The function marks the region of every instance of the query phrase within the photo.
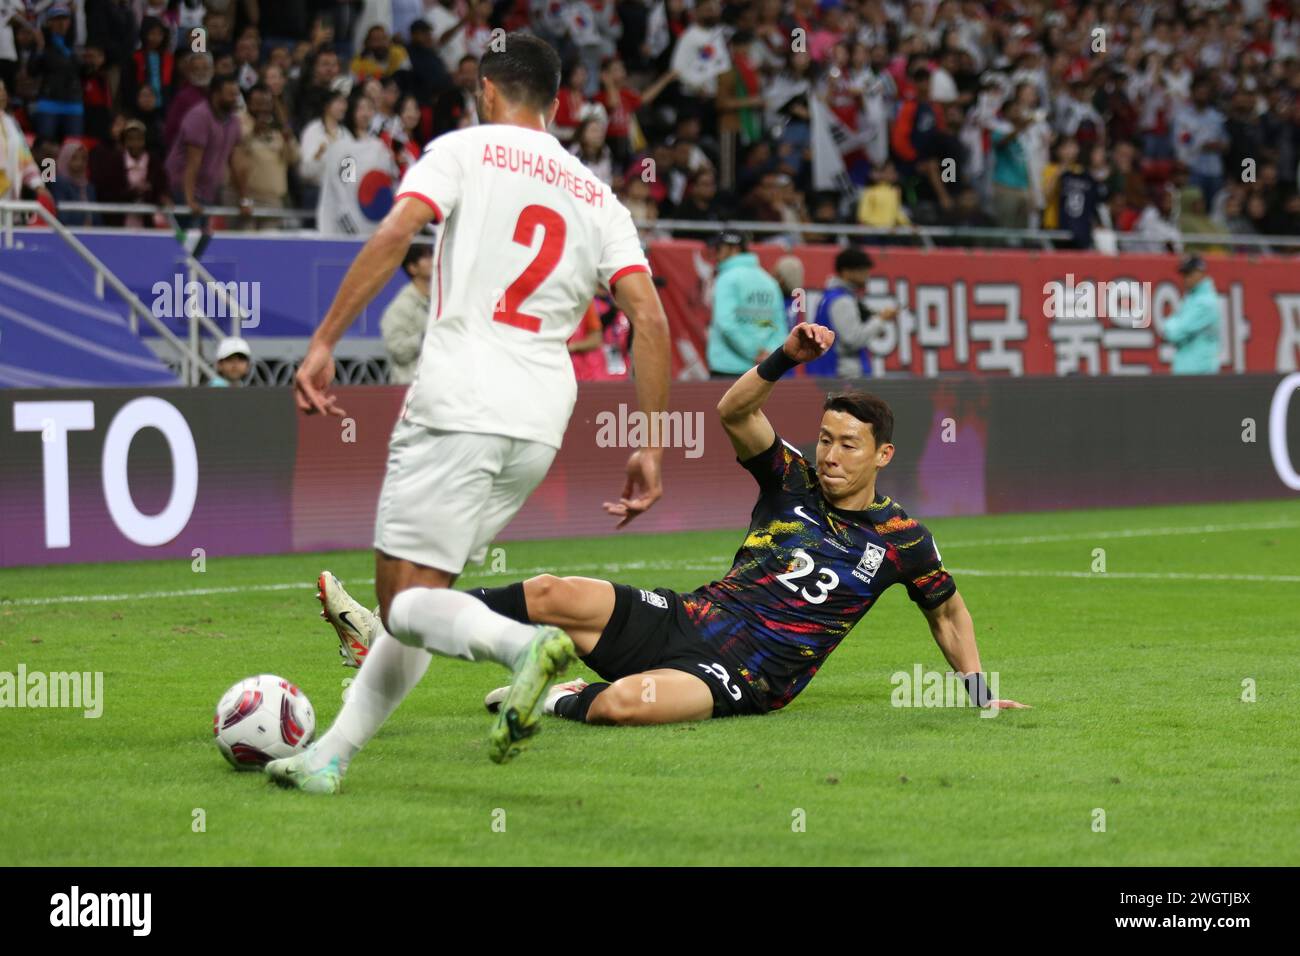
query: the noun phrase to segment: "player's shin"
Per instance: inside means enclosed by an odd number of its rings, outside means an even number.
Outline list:
[[[610,687],[609,683],[598,682],[586,685],[580,692],[565,695],[557,699],[554,703],[552,712],[555,716],[580,722],[585,722],[592,703],[598,695]]]
[[[346,771],[348,763],[374,735],[426,672],[432,658],[424,648],[407,646],[388,633],[380,626],[375,632],[368,654],[347,693],[345,702],[331,728],[312,748],[314,770],[327,765],[332,757],[338,757],[341,770]]]
[[[388,615],[391,633],[405,644],[421,647],[433,653],[473,661],[492,660],[511,669],[537,632],[535,627],[508,618],[494,611],[482,601],[466,593],[444,588],[412,588],[401,592],[392,601]]]

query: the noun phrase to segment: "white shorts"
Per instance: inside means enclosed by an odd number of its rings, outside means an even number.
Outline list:
[[[492,540],[514,516],[549,469],[557,449],[541,443],[502,436],[429,429],[402,419],[397,422],[390,443],[388,464],[377,511],[374,547],[387,555],[458,575],[468,561],[482,562]]]

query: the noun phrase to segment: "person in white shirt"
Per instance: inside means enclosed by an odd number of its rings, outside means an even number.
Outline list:
[[[731,69],[730,57],[727,49],[725,28],[720,24],[720,8],[717,0],[704,0],[695,6],[694,21],[680,36],[671,58],[671,68],[677,71],[682,90],[689,97],[712,101],[717,93],[717,78]]]
[[[668,325],[631,217],[613,193],[545,131],[558,106],[560,58],[543,39],[513,32],[482,57],[478,113],[488,123],[436,137],[402,180],[393,208],[350,267],[294,379],[297,405],[305,413],[344,414],[329,389],[334,376],[333,348],[367,303],[388,283],[417,233],[433,221],[440,224],[434,260],[432,314],[416,373],[393,433],[376,522],[376,584],[380,619],[347,700],[330,731],[304,753],[265,766],[279,784],[312,792],[337,793],[348,764],[425,673],[432,653],[514,667],[514,680],[489,739],[489,754],[497,763],[509,759],[538,728],[545,692],[576,654],[570,637],[556,627],[535,627],[499,613],[469,593],[450,589],[469,560],[482,561],[489,545],[545,475],[563,437],[578,391],[566,345],[600,286],[608,289],[635,329],[634,367],[641,410],[656,422],[666,407],[669,377]],[[662,448],[655,442],[631,453],[622,498],[604,508],[623,525],[651,506],[663,493],[659,476]],[[346,646],[351,603],[331,620]],[[320,584],[329,616],[334,581],[323,573]]]

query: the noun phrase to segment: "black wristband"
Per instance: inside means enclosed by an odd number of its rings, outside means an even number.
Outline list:
[[[979,672],[964,675],[962,679],[972,703],[977,707],[983,708],[989,706],[992,698],[983,674]]]
[[[796,366],[798,362],[788,357],[783,348],[779,348],[767,356],[756,368],[758,375],[766,381],[771,382],[776,382],[787,372]]]

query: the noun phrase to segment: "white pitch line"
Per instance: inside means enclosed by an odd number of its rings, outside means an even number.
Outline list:
[[[1196,526],[1182,526],[1155,528],[1139,528],[1049,535],[1027,536],[1015,538],[996,538],[962,541],[943,541],[943,548],[1007,545],[1084,541],[1177,535],[1187,535],[1255,530],[1272,530],[1300,528],[1300,522],[1283,522],[1278,521],[1234,524],[1211,524]]]
[[[956,576],[994,577],[998,576],[1017,577],[1084,578],[1101,580],[1110,579],[1169,581],[1248,582],[1288,583],[1300,582],[1300,575],[1226,574],[1193,573],[1189,572],[1109,572],[1033,570],[990,570],[949,568],[950,573]]]
[[[1009,569],[997,570],[952,567],[948,569],[954,576],[1135,580],[1231,582],[1300,583],[1300,575],[1222,574],[1183,572],[1107,572]],[[0,601],[0,607],[25,607],[208,596],[221,594],[311,590],[315,583],[289,582],[269,584],[251,584],[243,586],[213,587],[112,594],[70,595],[39,598],[25,598]],[[618,563],[567,564],[566,569],[594,570],[615,573],[630,571],[693,571],[716,574],[728,566],[729,557],[721,556],[712,563],[699,564],[668,561],[645,561]],[[467,571],[463,578],[520,578],[548,572],[554,568],[536,567],[508,569],[504,571]],[[357,585],[374,584],[374,578],[350,579]]]

